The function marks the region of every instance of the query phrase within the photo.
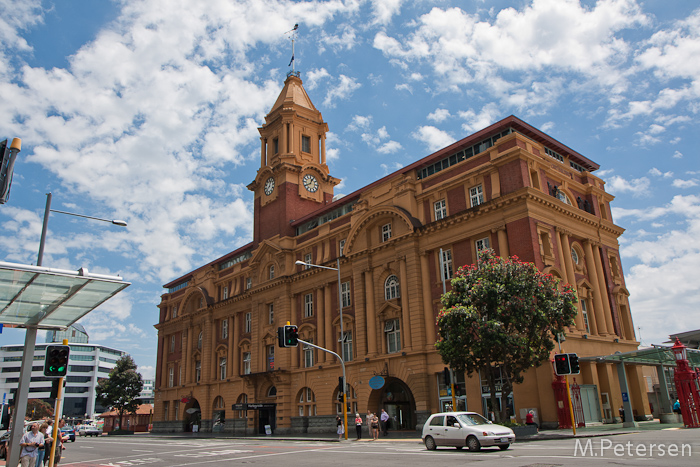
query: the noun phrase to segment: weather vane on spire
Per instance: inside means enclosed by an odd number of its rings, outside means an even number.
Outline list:
[[[294,75],[299,77],[299,73],[295,71],[295,44],[296,32],[299,26],[297,22],[294,26],[292,30],[286,32],[285,34],[290,34],[292,45],[292,54],[291,59],[288,66],[292,66],[292,70],[286,75],[289,76]]]

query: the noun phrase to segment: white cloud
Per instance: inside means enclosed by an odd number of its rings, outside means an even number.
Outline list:
[[[361,134],[361,139],[370,146],[376,148],[376,151],[382,154],[389,154],[398,152],[402,148],[401,144],[393,140],[389,140],[390,136],[385,126],[379,128],[376,132],[372,132],[369,128],[369,124],[371,123],[371,119],[364,118],[356,115],[353,119],[353,124],[363,127],[366,131]]]
[[[556,122],[549,121],[544,123],[539,127],[543,132],[547,132],[552,130],[556,126],[555,123]]]
[[[424,143],[430,151],[435,151],[455,142],[455,138],[448,133],[433,126],[420,126],[412,135],[412,137]]]
[[[438,108],[427,116],[427,119],[438,123],[442,122],[451,117],[450,111],[448,109]]]
[[[341,73],[337,80],[333,80],[333,83],[330,85],[323,103],[323,107],[335,107],[335,100],[345,100],[350,99],[354,91],[358,89],[361,85],[355,78],[349,77]]]
[[[318,69],[313,69],[307,72],[305,82],[305,87],[311,90],[315,89],[319,85],[322,80],[328,79],[331,76],[325,68]]]
[[[401,84],[399,84],[395,85],[395,89],[398,91],[404,91],[408,92],[412,94],[413,93],[413,89],[412,88],[409,84],[405,83]]]
[[[402,4],[405,0],[371,0],[374,22],[376,24],[387,24],[391,21],[392,17],[399,14]]]
[[[378,148],[377,149],[378,152],[382,154],[390,154],[398,152],[402,148],[401,144],[395,141],[389,141],[385,143],[384,143]]]
[[[675,159],[681,159],[683,156],[683,154],[679,151],[675,151],[672,157]]]
[[[630,193],[636,196],[644,196],[649,194],[650,182],[648,178],[642,177],[637,179],[627,180],[619,176],[613,176],[606,180],[606,188],[608,192],[615,194],[626,193]]]
[[[340,34],[329,34],[325,30],[321,32],[321,40],[318,41],[319,47],[319,53],[323,53],[326,49],[326,47],[331,47],[335,53],[350,50],[354,48],[358,44],[359,40],[355,28],[346,24],[341,29]]]
[[[145,380],[154,380],[155,378],[155,367],[150,365],[139,365],[137,369],[137,372],[141,374],[142,378]]]
[[[662,177],[667,178],[673,177],[673,172],[662,172],[654,166],[653,168],[649,170],[649,174]]]
[[[498,121],[499,111],[495,103],[491,103],[484,106],[478,114],[471,109],[467,111],[463,111],[459,112],[459,116],[466,121],[461,127],[466,131],[471,132],[480,130]]]
[[[683,180],[681,179],[675,179],[672,183],[673,186],[677,188],[690,188],[698,186],[698,180],[696,179]]]

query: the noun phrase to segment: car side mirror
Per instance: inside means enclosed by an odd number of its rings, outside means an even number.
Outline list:
[[[454,426],[456,428],[461,428],[461,425],[458,423],[454,423],[453,427]]]

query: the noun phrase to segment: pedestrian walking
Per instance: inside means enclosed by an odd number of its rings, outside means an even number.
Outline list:
[[[337,425],[337,429],[338,439],[341,441],[345,432],[344,429],[343,420],[339,417],[341,416],[336,416]]]
[[[388,426],[389,416],[387,412],[383,409],[382,408],[380,417],[381,427],[384,436],[388,436]]]
[[[362,429],[363,421],[358,412],[355,416],[356,431],[357,441],[361,440],[362,433]]]
[[[39,423],[33,423],[29,431],[23,434],[20,441],[21,450],[20,453],[20,463],[21,467],[34,467],[36,464],[36,459],[38,455],[38,448],[44,445],[44,435],[39,433]]]
[[[47,446],[46,441],[48,437],[47,432],[48,427],[49,427],[48,423],[42,423],[39,428],[39,433],[43,436],[44,440],[44,444],[38,448],[37,458],[36,460],[35,467],[43,467],[44,459],[46,451],[45,448]],[[49,445],[50,447],[50,442]]]

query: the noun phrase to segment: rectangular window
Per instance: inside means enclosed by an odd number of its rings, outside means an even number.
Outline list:
[[[273,141],[273,153],[275,154],[279,153],[279,142],[278,138],[274,138]]]
[[[435,220],[439,220],[444,218],[447,217],[446,202],[444,199],[434,203],[434,206]]]
[[[339,241],[339,256],[343,256],[344,252],[344,249],[346,240],[344,239]]]
[[[310,153],[311,152],[310,148],[311,142],[311,137],[302,135],[302,152]]]
[[[201,379],[201,361],[196,361],[195,364],[195,382],[199,382]]]
[[[251,373],[251,353],[249,352],[244,352],[243,355],[243,374],[246,375]]]
[[[470,195],[471,207],[474,207],[483,203],[484,202],[483,191],[482,185],[470,188]]]
[[[312,263],[312,255],[311,253],[307,253],[306,255],[305,253],[304,262],[306,263]],[[311,269],[309,268],[313,267],[308,264],[304,265],[304,269]]]
[[[314,348],[307,345],[303,345],[304,359],[304,366],[305,368],[309,368],[314,366]],[[314,343],[313,339],[309,338],[307,342]]]
[[[347,361],[352,361],[353,357],[352,338],[352,331],[345,331],[343,334],[342,345],[343,357],[344,361],[349,362]]]
[[[452,255],[451,250],[442,250],[442,278],[446,281],[450,280],[453,275],[453,266]]]
[[[183,370],[183,366],[181,365],[179,366],[178,379],[178,384],[179,386],[183,385],[182,378]]]
[[[167,401],[165,402],[163,402],[164,418],[165,421],[169,420],[169,402]]]
[[[168,387],[173,387],[174,385],[174,367],[170,367],[168,371]]]
[[[175,336],[173,335],[171,336],[170,345],[170,353],[173,353],[175,350]]]
[[[268,345],[267,348],[267,371],[274,371],[275,367],[274,363],[275,355],[275,345]]]
[[[173,306],[172,314],[172,318],[176,318],[178,314],[178,308],[177,306]]]
[[[304,318],[309,318],[313,316],[313,294],[306,294],[304,297]]]
[[[248,277],[247,279],[246,277],[246,290],[248,290],[252,288],[252,278]]]
[[[228,337],[228,319],[223,319],[221,323],[221,333],[222,339],[227,339]]]
[[[179,405],[180,401],[176,400],[173,404],[173,412],[174,418],[175,420],[179,420]]]
[[[275,269],[274,265],[271,265],[269,268],[269,278],[270,280],[274,279],[275,275]]]
[[[385,322],[385,331],[387,339],[387,353],[395,353],[401,351],[400,328],[400,323],[399,319],[393,319]]]
[[[384,242],[388,241],[391,237],[391,224],[386,224],[382,226],[382,242]]]
[[[249,312],[245,314],[245,323],[244,332],[249,334],[252,330],[252,314],[253,313]]]
[[[228,286],[224,286],[222,292],[222,299],[225,300],[228,298]]]
[[[487,237],[480,239],[475,242],[477,251],[478,252],[482,251],[482,250],[490,248],[490,241],[488,237]]]
[[[349,281],[347,282],[342,282],[341,287],[342,307],[349,307],[351,304],[351,296],[350,283]]]
[[[220,380],[224,380],[226,379],[227,369],[227,361],[226,357],[222,357],[219,359],[220,379]]]
[[[582,313],[583,320],[586,332],[590,333],[589,319],[587,311],[587,307],[586,302],[583,298],[580,301]]]
[[[268,303],[268,324],[274,324],[274,306],[271,302],[269,305]]]

